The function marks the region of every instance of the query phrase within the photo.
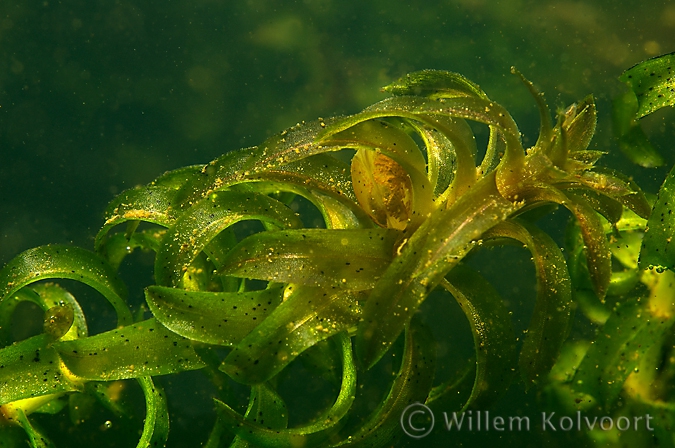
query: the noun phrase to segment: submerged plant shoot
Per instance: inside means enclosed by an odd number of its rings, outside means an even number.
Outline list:
[[[384,447],[454,439],[458,434],[447,430],[448,415],[471,417],[472,425],[516,388],[550,415],[531,424],[551,446],[673,446],[675,352],[672,345],[675,318],[674,175],[670,173],[654,202],[626,174],[602,167],[602,152],[593,148],[597,108],[591,95],[552,116],[541,93],[513,68],[539,109],[541,123],[537,143],[526,149],[513,117],[475,84],[457,73],[429,70],[409,74],[384,88],[391,96],[354,115],[300,123],[254,147],[226,153],[206,165],[190,166],[163,174],[152,183],[123,192],[109,204],[92,250],[62,245],[40,246],[21,253],[0,270],[0,446],[84,446],[118,436],[117,446],[172,446],[170,422],[183,418],[163,385],[179,384],[182,390],[207,390],[212,408],[211,432],[192,435],[195,447]],[[675,102],[675,58],[672,54],[649,60],[626,71],[622,78],[632,89],[614,103],[620,148],[635,162],[649,167],[664,162],[641,130],[638,119]],[[501,264],[499,246],[516,244],[531,253],[537,293],[524,335],[514,329],[513,308],[500,297],[500,285],[490,281],[467,259],[489,249]],[[438,348],[438,341],[419,310],[427,301],[455,301],[465,316],[474,344],[472,356]],[[154,283],[144,289],[145,303],[132,304],[119,273],[137,251],[154,255]],[[96,290],[115,312],[109,331],[90,332],[92,317],[70,287],[80,282]],[[569,211],[564,249],[535,222],[558,207]],[[43,315],[42,329],[21,338],[13,329],[23,302],[32,303]],[[412,405],[436,415],[436,426],[422,413],[406,427],[404,418]],[[567,338],[575,319],[589,325],[588,338]],[[565,432],[566,418],[585,418],[583,430]],[[480,125],[489,136],[483,148],[473,134]],[[188,371],[199,371],[198,381],[180,383]],[[308,411],[298,395],[313,403]]]

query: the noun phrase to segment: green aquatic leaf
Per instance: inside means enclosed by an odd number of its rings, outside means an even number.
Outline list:
[[[223,362],[219,369],[237,381],[246,384],[258,384],[268,380],[280,371],[306,349],[342,331],[355,327],[360,318],[360,308],[356,300],[357,296],[350,291],[330,290],[302,285],[289,285],[284,293],[284,301],[259,325],[236,346]]]
[[[331,446],[363,447],[396,446],[396,439],[401,437],[401,418],[406,408],[412,404],[425,402],[434,380],[436,361],[435,343],[431,331],[414,317],[405,329],[405,343],[403,351],[401,365],[385,398],[380,402],[378,406],[355,431],[351,432],[343,441]]]
[[[250,175],[239,185],[251,182],[255,183],[268,181],[276,183],[278,189],[284,189],[301,187],[307,191],[318,191],[334,197],[355,201],[356,199],[352,188],[348,164],[329,153],[319,153],[296,160],[279,166],[269,167],[257,175]]]
[[[114,269],[118,270],[123,260],[134,251],[139,248],[144,251],[151,251],[156,253],[159,249],[162,239],[166,233],[166,229],[160,228],[154,228],[138,231],[134,228],[130,236],[125,233],[116,233],[107,237],[103,243],[97,248],[97,253],[106,259]]]
[[[150,183],[151,186],[155,186],[167,188],[173,190],[177,190],[179,189],[196,174],[203,169],[203,165],[192,165],[165,172]]]
[[[639,264],[640,269],[653,268],[660,270],[675,268],[675,245],[673,245],[673,238],[675,234],[675,167],[670,172],[659,190],[656,202],[649,217],[640,253]]]
[[[252,392],[248,410],[243,417],[223,402],[216,399],[215,401],[224,424],[233,430],[240,438],[249,442],[256,446],[299,447],[326,446],[326,440],[338,431],[354,400],[356,392],[356,369],[353,361],[351,342],[346,333],[340,333],[333,340],[340,351],[342,359],[342,375],[340,391],[333,405],[318,416],[311,422],[300,426],[286,429],[287,423],[287,412],[282,400],[266,383],[252,386]]]
[[[614,134],[618,138],[620,150],[635,164],[645,167],[656,167],[664,165],[665,161],[661,154],[655,149],[649,140],[636,117],[638,108],[638,101],[633,91],[627,91],[618,95],[613,99],[612,106],[612,119]]]
[[[250,191],[273,196],[282,192],[289,194],[296,194],[306,199],[314,205],[322,215],[326,228],[355,228],[372,227],[372,223],[366,214],[358,205],[351,186],[351,179],[344,173],[349,173],[349,167],[342,167],[338,170],[327,169],[320,174],[320,167],[327,167],[333,158],[328,155],[320,154],[283,167],[285,171],[274,171],[265,173],[265,181],[250,181],[229,187],[236,191]],[[346,181],[350,183],[348,189],[337,189],[332,187],[333,184],[342,184]],[[298,172],[292,174],[288,168],[297,168]],[[321,180],[324,176],[326,184]],[[316,161],[316,165],[309,163]]]
[[[340,150],[342,148],[329,145],[323,145],[315,142],[316,137],[325,127],[330,126],[335,119],[321,119],[314,121],[300,123],[268,139],[259,146],[228,152],[222,156],[206,165],[201,171],[190,178],[181,188],[174,199],[173,206],[177,209],[184,209],[189,207],[215,192],[241,182],[266,180],[267,173],[277,171],[283,171],[282,167],[314,155]],[[296,171],[291,167],[290,172]]]
[[[282,397],[278,395],[274,389],[265,383],[252,386],[248,405],[245,415],[241,416],[220,400],[214,398],[219,415],[219,419],[223,421],[224,426],[237,435],[229,448],[248,448],[258,446],[272,446],[276,447],[285,446],[307,446],[303,443],[287,444],[280,440],[284,437],[288,423],[288,409]]]
[[[85,316],[78,302],[68,291],[56,284],[50,283],[37,283],[21,289],[0,303],[0,347],[11,344],[10,331],[16,305],[24,301],[32,302],[45,312],[55,307],[66,307],[71,310],[73,321],[65,329],[66,333],[59,336],[63,341],[87,336],[88,331]],[[60,333],[64,331],[65,321],[60,319],[50,323],[49,329]]]
[[[626,82],[634,92],[638,101],[637,118],[641,118],[663,107],[675,105],[675,53],[670,53],[643,61],[625,71],[619,78],[622,82]]]
[[[477,150],[473,131],[464,119],[445,116],[428,114],[419,116],[420,123],[416,120],[408,120],[408,122],[424,140],[428,158],[428,177],[434,189],[434,199],[438,201],[437,197],[443,195],[440,199],[441,203],[448,200],[451,204],[458,197],[474,185],[477,179],[478,171],[475,165]],[[451,185],[452,189],[447,191]]]
[[[136,448],[151,448],[165,446],[167,442],[169,433],[169,416],[166,397],[162,388],[157,384],[155,384],[150,376],[143,376],[137,378],[145,396],[146,414],[142,434]]]
[[[511,69],[511,73],[518,76],[536,102],[540,119],[540,132],[535,147],[537,150],[548,147],[554,136],[550,110],[544,98],[543,93],[539,92],[532,82],[527,79],[516,67],[512,66]]]
[[[396,95],[411,95],[428,97],[433,99],[475,96],[487,99],[487,95],[478,85],[457,73],[446,71],[429,69],[410,73],[402,77],[390,84],[382,88],[383,91]]]
[[[618,398],[625,381],[653,345],[659,341],[665,332],[670,330],[675,320],[674,315],[665,315],[649,307],[644,301],[628,300],[617,304],[602,330],[602,337],[597,339],[587,352],[570,384],[575,394],[594,396],[605,409],[610,409]]]
[[[615,200],[627,207],[640,216],[646,219],[650,215],[651,208],[643,192],[632,179],[614,170],[602,167],[595,167],[593,171],[586,171],[577,178],[584,186]]]
[[[83,380],[106,381],[156,375],[161,375],[202,368],[206,365],[198,356],[189,340],[170,331],[153,318],[148,320],[89,337],[70,341],[65,341],[54,344],[68,370]]]
[[[458,410],[460,412],[465,411],[472,404],[470,399],[476,383],[476,376],[477,364],[475,358],[470,358],[465,362],[455,364],[454,370],[449,377],[444,382],[433,387],[430,391],[425,404],[432,408],[434,413],[439,412],[447,412],[448,409]]]
[[[283,204],[267,196],[258,193],[227,191],[216,193],[200,202],[181,215],[174,225],[167,231],[155,260],[155,280],[158,285],[181,287],[185,274],[190,266],[207,245],[220,233],[239,221],[248,220],[258,220],[270,223],[279,228],[301,227],[301,222],[295,213]]]
[[[496,400],[503,391],[507,390],[515,375],[516,359],[515,337],[509,312],[499,294],[482,276],[472,269],[460,264],[449,273],[441,284],[453,295],[467,317],[472,331],[476,360],[475,375],[471,394],[463,407],[471,406],[477,409],[483,409]]]
[[[410,189],[411,200],[409,220],[413,226],[417,226],[422,219],[427,216],[433,206],[432,188],[426,173],[424,157],[414,140],[404,131],[386,122],[378,120],[366,120],[355,124],[339,133],[332,134],[328,140],[321,140],[323,144],[333,145],[346,148],[375,151],[396,162],[381,173],[375,173],[372,180],[383,182],[388,180],[392,183],[385,188],[392,189],[401,184],[407,184]],[[369,179],[364,176],[354,176],[361,170],[355,170],[354,163],[359,161],[356,155],[352,162],[352,180],[356,194],[363,208],[370,214],[371,210],[370,204],[362,203],[364,197],[368,198],[373,191],[377,191],[374,185],[370,185]],[[408,180],[391,167],[400,166],[399,170],[410,176]],[[374,197],[375,202],[380,198]],[[401,191],[396,194],[401,195]]]
[[[29,440],[31,448],[54,448],[55,446],[51,441],[51,440],[44,435],[30,422],[28,418],[22,410],[18,410],[18,422],[21,427],[25,430]]]
[[[74,321],[74,311],[71,306],[64,304],[62,305],[56,305],[48,309],[45,313],[43,323],[43,332],[56,340],[60,339],[70,331]]]
[[[202,165],[193,165],[166,172],[148,185],[134,188],[124,191],[109,203],[104,213],[105,223],[96,235],[95,246],[97,253],[111,228],[125,222],[150,222],[167,228],[176,220],[171,205],[179,189],[189,180],[202,170]]]
[[[505,151],[510,163],[520,163],[524,157],[524,153],[520,139],[520,133],[517,126],[508,112],[498,104],[480,97],[460,97],[436,100],[419,97],[402,96],[385,99],[365,109],[360,113],[338,120],[318,135],[318,142],[332,142],[333,136],[359,124],[373,119],[391,117],[403,118],[424,121],[424,117],[428,115],[438,115],[466,119],[493,126],[502,133],[502,137],[506,143]],[[398,161],[405,168],[404,164]]]
[[[282,301],[282,288],[278,286],[259,291],[224,292],[191,291],[159,286],[149,286],[146,291],[146,299],[149,307],[155,318],[174,333],[192,340],[219,345],[236,345],[268,316]]]
[[[369,229],[339,230],[317,229],[288,230],[261,232],[250,236],[243,240],[228,254],[221,272],[227,275],[278,282],[295,283],[321,287],[326,289],[335,288],[357,290],[371,289],[382,274],[391,261],[395,243],[401,236],[400,232],[388,229]]]
[[[601,215],[587,202],[585,198],[577,193],[568,196],[560,190],[543,185],[539,185],[529,192],[531,195],[529,199],[534,202],[543,201],[562,205],[572,212],[578,223],[584,243],[583,248],[593,289],[599,299],[604,300],[611,277],[611,255]]]
[[[131,312],[125,300],[127,294],[125,286],[119,278],[114,270],[104,259],[89,251],[76,247],[60,245],[47,245],[30,249],[18,255],[0,270],[0,302],[9,298],[23,287],[40,280],[51,279],[72,279],[90,286],[98,291],[108,300],[115,310],[117,315],[117,325],[126,325],[132,322]]]
[[[595,293],[603,301],[611,278],[611,258],[608,243],[604,231],[604,227],[600,217],[586,201],[576,196],[568,201],[567,207],[575,216],[580,226],[584,242],[584,248],[589,271]]]
[[[588,96],[581,101],[570,106],[564,113],[562,119],[561,128],[565,133],[565,137],[568,155],[579,151],[586,151],[595,133],[597,118],[597,111],[593,96]]]
[[[357,336],[357,352],[366,366],[370,367],[376,363],[394,342],[421,304],[442,279],[469,251],[484,232],[506,219],[521,206],[505,199],[497,190],[494,171],[448,208],[438,207],[412,236],[396,250],[400,253],[392,262],[375,286],[364,308],[363,318]]]
[[[57,350],[52,346],[53,338],[45,334],[41,334],[16,343],[0,350],[0,405],[4,405],[18,400],[78,390],[82,387],[80,380],[67,373],[63,372],[60,367],[60,360]]]
[[[572,285],[565,258],[556,243],[544,232],[524,221],[509,221],[501,224],[490,230],[486,235],[486,239],[494,237],[505,237],[514,239],[524,244],[531,253],[535,268],[537,281],[537,298],[521,351],[519,363],[520,371],[527,385],[535,383],[549,372],[556,360],[569,331],[573,307],[572,294]]]

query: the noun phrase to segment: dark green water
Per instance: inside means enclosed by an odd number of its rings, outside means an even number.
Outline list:
[[[378,89],[407,72],[430,67],[463,73],[511,112],[528,142],[533,144],[539,128],[534,102],[508,68],[516,66],[545,93],[552,108],[561,107],[594,93],[600,110],[598,132],[592,146],[611,152],[604,163],[619,167],[630,166],[613,142],[609,114],[610,100],[622,87],[617,78],[623,70],[646,58],[675,50],[675,6],[662,1],[631,2],[593,1],[464,0],[428,2],[329,0],[282,2],[269,0],[225,1],[29,1],[8,0],[0,4],[0,266],[25,249],[47,243],[70,243],[91,249],[106,204],[120,191],[148,182],[166,170],[209,161],[227,151],[259,143],[268,136],[302,120],[356,112],[385,96]],[[170,438],[169,446],[197,446],[205,439],[212,421],[202,421],[200,406],[210,407],[206,390],[193,397],[177,394],[187,420],[176,423],[178,439]],[[488,257],[481,262],[494,272],[495,281],[509,280],[506,294],[515,302],[533,291],[531,266],[500,273],[500,261]],[[666,109],[645,120],[645,131],[663,151],[669,168],[675,160],[666,145],[675,139],[675,113]],[[492,441],[526,447],[531,434],[463,435],[466,446]],[[655,193],[666,171],[629,168],[645,190]],[[527,415],[530,397],[517,390],[518,408]],[[176,381],[198,382],[197,374],[182,374],[169,387],[177,390]],[[527,265],[523,252],[514,254],[515,261]]]

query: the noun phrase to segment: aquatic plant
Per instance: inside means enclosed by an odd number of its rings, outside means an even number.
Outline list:
[[[662,406],[674,362],[664,357],[672,321],[670,274],[644,270],[649,265],[669,270],[675,263],[671,242],[672,173],[653,210],[638,187],[625,175],[596,165],[603,152],[588,148],[596,127],[596,108],[591,96],[559,113],[554,125],[542,95],[514,69],[538,104],[541,121],[538,142],[525,151],[517,125],[507,111],[472,82],[455,73],[427,70],[407,75],[383,89],[393,95],[355,115],[300,123],[258,146],[228,153],[204,166],[190,166],[164,174],[149,185],[125,191],[110,203],[93,251],[62,245],[41,246],[21,253],[0,271],[0,404],[4,447],[23,444],[22,427],[32,446],[51,446],[47,433],[36,424],[33,415],[52,414],[62,432],[81,434],[94,408],[101,407],[125,422],[128,380],[137,380],[145,400],[145,417],[137,446],[163,446],[168,440],[170,416],[159,376],[201,369],[212,384],[217,421],[204,443],[210,446],[383,446],[402,436],[398,420],[406,407],[417,402],[448,411],[486,408],[519,379],[562,409],[611,409],[621,392],[643,406]],[[536,273],[537,297],[525,340],[518,346],[509,311],[496,289],[463,260],[474,251],[515,242],[530,250]],[[435,290],[449,291],[466,315],[473,335],[476,353],[449,378],[435,379],[436,343],[416,312]],[[673,101],[672,54],[627,71],[635,92],[636,111],[622,113],[639,117]],[[295,409],[287,407],[282,392],[291,368],[301,362],[326,383],[325,406],[299,423],[288,426]],[[88,318],[77,299],[62,286],[42,280],[71,279],[94,288],[113,306],[116,328],[89,336]],[[154,253],[154,284],[145,288],[145,303],[132,309],[118,272],[128,255],[137,250]],[[570,210],[577,223],[569,229],[569,256],[534,222],[555,205]],[[25,301],[44,311],[43,332],[17,341],[11,332],[15,311]],[[596,342],[566,341],[576,304],[600,328]],[[396,370],[376,408],[371,409],[371,384],[362,380],[380,363]],[[668,101],[646,107],[656,98],[644,84],[658,73]],[[479,152],[470,121],[489,127],[487,147]],[[243,408],[235,395],[244,385],[250,394]],[[102,434],[97,427],[82,437],[87,441]],[[629,345],[638,342],[640,346],[628,357]],[[672,411],[659,422],[664,429]]]

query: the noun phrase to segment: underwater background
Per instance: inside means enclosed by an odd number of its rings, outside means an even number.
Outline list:
[[[553,108],[565,106],[593,93],[598,105],[598,130],[590,147],[610,153],[600,162],[632,174],[646,192],[655,193],[675,158],[669,147],[675,139],[675,113],[668,107],[642,120],[643,128],[667,160],[663,168],[637,168],[620,153],[611,130],[611,100],[625,87],[616,79],[624,70],[645,59],[675,50],[675,4],[662,1],[537,1],[451,0],[414,4],[397,0],[358,1],[310,0],[291,2],[256,0],[232,2],[212,0],[178,1],[25,1],[0,2],[0,266],[25,249],[48,243],[68,243],[91,249],[107,203],[121,191],[150,181],[166,170],[207,162],[228,151],[262,142],[265,138],[303,120],[353,113],[385,97],[379,88],[410,71],[432,68],[463,73],[513,114],[528,147],[538,135],[539,119],[533,100],[509,68],[515,66],[542,91]],[[525,329],[535,286],[527,252],[510,248],[472,258],[500,291],[510,307],[520,309],[515,330]],[[191,396],[201,374],[191,371],[176,377],[191,384],[189,394],[177,384],[165,384],[173,396],[170,412],[178,406],[185,421],[174,420],[168,446],[197,446],[202,437],[190,438],[190,434],[209,431],[212,421],[200,421],[202,413],[212,419],[208,389]],[[464,435],[465,446],[480,445],[492,436],[505,445],[526,446],[532,434]],[[150,282],[152,259],[147,260],[147,272],[127,273],[131,296],[142,301],[142,287]],[[447,346],[473,347],[466,322],[444,335]],[[436,328],[463,315],[442,307],[425,313]],[[502,401],[523,398],[523,390],[511,392]],[[523,415],[530,413],[527,401],[518,404]],[[555,238],[562,246],[562,227]]]

